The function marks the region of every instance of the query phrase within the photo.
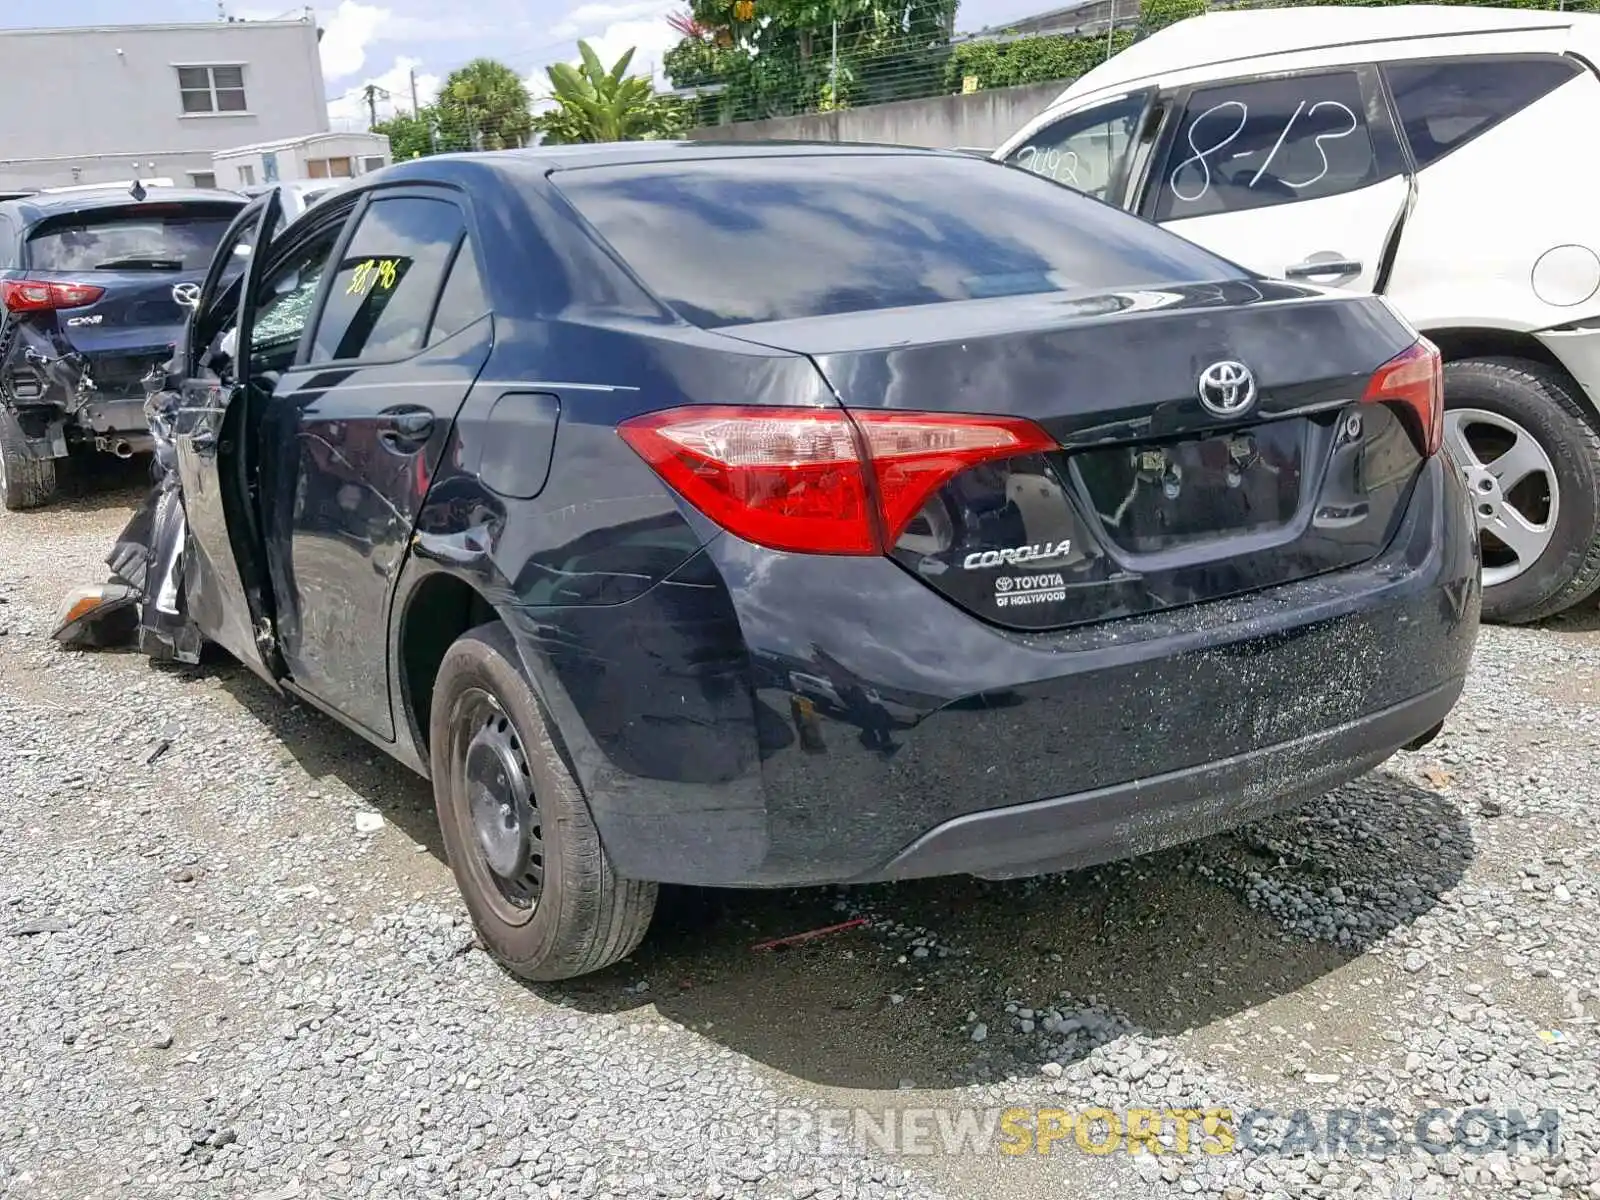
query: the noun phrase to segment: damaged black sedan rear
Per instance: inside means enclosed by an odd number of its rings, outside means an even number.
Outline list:
[[[275,198],[245,210],[218,247],[185,342],[147,402],[163,479],[113,554],[114,579],[69,600],[61,640],[138,639],[148,652],[191,661],[213,642],[280,691],[318,707],[431,780],[448,860],[486,946],[524,977],[562,979],[617,962],[644,937],[660,883],[772,888],[962,873],[1001,879],[1085,866],[1208,835],[1341,785],[1437,730],[1462,692],[1482,602],[1476,538],[1463,478],[1444,450],[1441,355],[1384,302],[1260,278],[1162,230],[1033,175],[966,156],[881,148],[630,144],[426,158],[365,176],[278,231]],[[224,278],[245,243],[242,279]]]
[[[246,200],[225,192],[137,186],[130,190],[114,187],[46,193],[0,203],[0,500],[11,510],[43,506],[55,496],[58,464],[69,456],[104,453],[123,458],[153,449],[143,410],[145,378],[171,356],[219,240]]]

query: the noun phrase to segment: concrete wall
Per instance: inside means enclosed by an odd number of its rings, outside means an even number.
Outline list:
[[[140,174],[169,176],[185,184],[187,172],[210,172],[212,153],[229,148],[329,129],[315,25],[309,21],[292,21],[0,31],[0,112],[7,114],[0,135],[0,190],[127,179],[138,161]],[[179,95],[178,66],[242,66],[247,112],[185,114]]]
[[[840,142],[875,142],[941,148],[959,147],[993,149],[1044,108],[1068,85],[1066,81],[883,104],[853,110],[730,124],[693,130],[688,137],[699,140],[794,140]]]

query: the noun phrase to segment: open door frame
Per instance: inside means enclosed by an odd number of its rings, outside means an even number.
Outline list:
[[[255,291],[268,259],[282,208],[276,189],[241,211],[218,247],[188,327],[174,437],[187,526],[183,580],[189,616],[208,640],[212,640],[274,686],[281,675],[261,531],[250,487],[251,452],[248,373]],[[245,268],[236,280],[229,277],[238,249],[251,236]]]

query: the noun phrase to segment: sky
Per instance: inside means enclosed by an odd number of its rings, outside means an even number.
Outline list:
[[[448,72],[478,56],[493,57],[516,69],[536,96],[546,91],[544,66],[576,58],[575,41],[586,38],[608,65],[631,46],[636,46],[635,71],[658,71],[661,55],[678,40],[664,18],[687,7],[685,0],[445,0],[340,0],[313,6],[324,35],[320,48],[334,128],[366,128],[364,89],[369,82],[390,93],[394,100],[379,100],[379,118],[401,107],[409,111],[413,70],[421,102],[427,104]],[[960,30],[976,30],[1063,5],[1067,0],[962,0],[956,23]],[[57,0],[48,8],[50,26],[129,23],[133,18],[128,0]],[[216,21],[218,0],[139,0],[139,23]],[[275,0],[222,0],[227,14],[248,20],[299,15],[304,6],[275,7]],[[0,15],[0,28],[41,25],[42,6],[8,4]]]

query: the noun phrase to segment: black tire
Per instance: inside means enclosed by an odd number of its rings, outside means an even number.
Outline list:
[[[1481,409],[1513,420],[1534,437],[1552,464],[1560,491],[1560,505],[1551,541],[1528,568],[1512,578],[1484,589],[1482,612],[1485,620],[1516,624],[1538,621],[1574,606],[1600,589],[1600,433],[1576,385],[1562,371],[1535,361],[1512,358],[1485,358],[1454,361],[1444,367],[1446,409]]]
[[[8,511],[20,511],[42,507],[55,497],[57,490],[56,465],[54,459],[39,459],[29,456],[23,431],[12,413],[0,406],[0,499]]]
[[[579,787],[553,744],[535,695],[524,677],[512,639],[498,621],[467,632],[448,649],[435,682],[430,713],[430,759],[436,805],[448,859],[479,934],[494,957],[515,974],[530,980],[563,980],[602,969],[629,955],[645,937],[656,903],[657,884],[620,878],[610,863]],[[524,783],[512,791],[531,797],[531,815],[523,823],[540,835],[542,883],[530,904],[508,894],[517,888],[492,870],[475,828],[467,781],[469,747],[478,746],[473,763],[504,764],[507,738]],[[525,883],[530,868],[524,860],[510,873]]]

